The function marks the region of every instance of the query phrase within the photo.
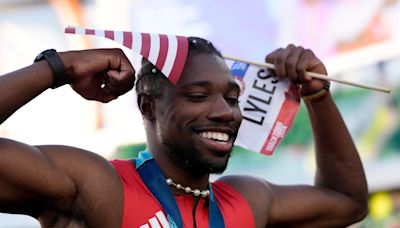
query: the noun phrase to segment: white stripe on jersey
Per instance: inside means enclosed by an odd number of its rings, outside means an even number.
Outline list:
[[[166,228],[170,228],[169,223],[167,219],[162,211],[158,211],[156,214],[157,217],[160,222],[162,227]]]
[[[153,218],[149,219],[150,226],[153,228],[161,228],[161,227],[156,217],[151,217]]]

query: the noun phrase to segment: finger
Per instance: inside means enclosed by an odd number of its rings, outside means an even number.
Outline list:
[[[303,84],[302,89],[302,93],[304,94],[308,94],[313,93],[317,91],[320,91],[325,85],[325,81],[317,79],[314,79],[310,76],[306,74],[306,71],[313,72],[326,75],[326,70],[323,64],[314,54],[311,50],[305,50],[298,64],[298,71],[299,75],[302,72],[306,81],[307,82]]]
[[[306,74],[306,71],[313,68],[314,67],[313,64],[315,64],[313,60],[316,58],[314,54],[311,50],[307,49],[302,53],[302,54],[296,66],[296,72],[301,81],[306,82],[311,81],[312,79],[312,77]]]
[[[104,88],[112,89],[116,89],[114,88],[121,86],[118,84],[122,84],[121,83],[110,75],[109,71],[105,72],[104,73],[103,79],[105,86]]]
[[[126,72],[126,74],[122,74],[121,77],[128,76],[130,76],[129,75],[134,77],[135,73],[135,71],[132,65],[129,60],[121,49],[114,49],[114,55],[110,60],[110,69],[116,70],[119,72]]]
[[[122,72],[115,70],[111,69],[106,72],[106,77],[109,82],[116,86],[119,86],[124,84],[124,82],[134,81],[134,76],[132,75],[130,75],[126,72]]]
[[[121,49],[112,49],[110,53],[107,56],[109,64],[107,71],[105,75],[105,87],[111,90],[117,94],[121,95],[127,92],[133,88],[135,79],[135,71],[132,65],[124,53]]]
[[[280,53],[278,54],[274,60],[275,70],[277,76],[280,77],[284,77],[287,75],[286,68],[286,62],[288,57],[292,52],[295,48],[295,46],[291,44],[290,44]]]
[[[274,62],[274,60],[278,54],[279,54],[285,49],[281,48],[279,48],[269,54],[265,57],[265,62],[273,64]],[[276,76],[276,74],[275,70],[268,68],[267,69],[269,73],[270,74],[274,76]]]
[[[131,73],[126,71],[122,72],[119,72],[115,70],[109,70],[106,77],[107,81],[111,88],[115,89],[115,91],[120,93],[122,94],[127,92],[133,88],[135,82],[135,78],[133,74],[132,76]]]
[[[104,83],[101,87],[101,92],[104,96],[106,94],[111,94],[117,96],[119,96],[125,93],[121,92],[123,90],[120,88],[116,88],[113,84],[108,81]]]
[[[297,66],[298,62],[304,51],[304,48],[302,47],[296,47],[289,55],[287,58],[285,65],[286,69],[286,74],[290,79],[292,81],[297,84],[301,84],[304,80],[304,78],[300,75],[298,75],[297,70]]]
[[[327,75],[327,72],[325,67],[321,60],[317,57],[315,55],[311,50],[309,50],[311,57],[310,63],[308,68],[305,70],[312,72],[324,75]]]

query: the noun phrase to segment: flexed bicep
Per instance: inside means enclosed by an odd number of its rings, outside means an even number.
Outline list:
[[[72,198],[76,192],[76,188],[72,179],[62,170],[58,167],[44,154],[38,148],[7,139],[0,139],[0,211],[3,212],[34,214],[45,204],[51,201],[61,201],[68,198]]]
[[[273,196],[269,218],[269,226],[286,227],[345,227],[361,219],[359,209],[354,207],[353,199],[346,195],[327,188],[303,185],[291,186],[282,186],[270,184]]]

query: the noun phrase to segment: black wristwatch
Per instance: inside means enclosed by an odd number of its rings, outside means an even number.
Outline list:
[[[54,49],[49,49],[39,53],[33,62],[37,62],[45,59],[48,63],[50,65],[51,71],[52,69],[54,79],[52,88],[54,89],[66,84],[68,84],[68,79],[66,69],[56,50]]]

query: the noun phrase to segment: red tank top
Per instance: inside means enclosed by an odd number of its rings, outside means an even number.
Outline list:
[[[166,215],[161,206],[142,181],[131,160],[114,160],[110,162],[115,168],[120,177],[123,186],[124,196],[124,203],[122,228],[134,228],[138,227],[142,228],[169,227]],[[221,181],[216,181],[212,186],[215,197],[221,210],[226,228],[241,227],[251,228],[255,226],[252,212],[250,207],[241,195],[227,184]],[[195,227],[192,215],[193,199],[190,195],[180,195],[175,197],[181,213],[184,227]],[[208,219],[209,215],[208,210],[208,201],[201,198],[198,203],[195,215],[196,228],[207,228],[209,223]]]

